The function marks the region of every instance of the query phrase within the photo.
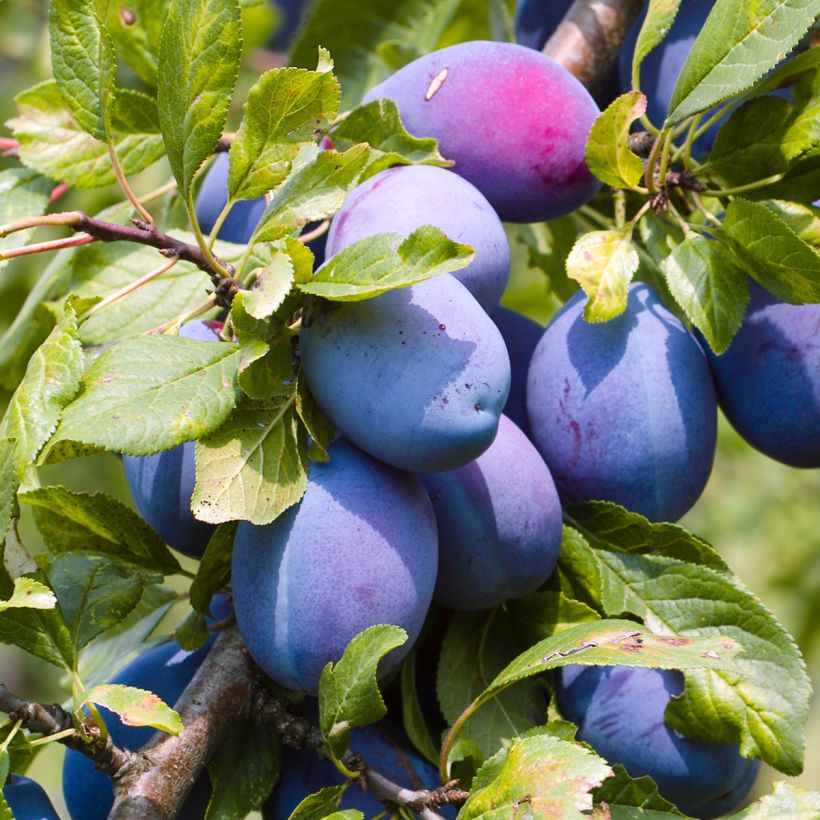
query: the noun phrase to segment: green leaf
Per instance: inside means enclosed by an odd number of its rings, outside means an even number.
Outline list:
[[[352,147],[345,152],[323,151],[312,161],[290,176],[277,190],[258,223],[255,234],[255,241],[276,240],[312,221],[322,220],[334,214],[341,206],[347,194],[356,184],[369,158],[370,150],[366,143]]]
[[[61,94],[79,125],[98,140],[107,141],[108,126],[115,89],[116,67],[113,42],[103,22],[98,16],[95,3],[90,0],[51,0],[49,7],[49,19],[52,71]]]
[[[524,298],[516,305],[509,303],[508,307],[516,307],[520,310],[525,309],[531,305],[534,298],[542,299],[544,281],[542,276],[547,275],[549,289],[562,303],[571,297],[578,289],[578,284],[567,277],[566,270],[566,260],[578,237],[579,229],[571,216],[548,222],[518,225],[514,226],[515,238],[527,251],[527,264],[530,271],[531,285],[524,293]]]
[[[83,706],[90,703],[107,708],[118,715],[123,724],[130,726],[148,726],[173,735],[179,735],[184,727],[178,714],[155,694],[147,690],[120,684],[101,684],[86,691],[77,700],[75,709],[81,710]]]
[[[174,632],[174,638],[183,650],[190,651],[196,650],[207,642],[209,635],[206,620],[204,615],[192,609],[183,620],[176,628]]]
[[[719,180],[728,187],[740,186],[785,171],[789,164],[784,154],[782,143],[791,111],[789,100],[774,96],[764,96],[749,101],[735,110],[719,130],[707,162],[701,172]]]
[[[239,383],[244,393],[252,399],[268,400],[273,396],[281,396],[292,390],[293,370],[291,338],[284,333],[272,341],[263,355],[249,362],[239,374]],[[246,343],[246,338],[237,330],[240,343]]]
[[[780,200],[767,200],[763,204],[778,215],[804,242],[816,247],[820,247],[820,210],[797,203]]]
[[[802,768],[805,722],[808,714],[810,686],[803,661],[791,637],[758,600],[736,583],[729,573],[659,555],[626,553],[608,543],[605,533],[598,536],[593,518],[578,532],[567,527],[560,560],[561,572],[589,591],[594,603],[607,614],[631,613],[643,619],[654,632],[673,637],[658,640],[711,640],[715,634],[744,650],[729,669],[717,664],[686,673],[686,692],[667,707],[666,722],[689,736],[719,742],[740,743],[742,755],[760,757],[782,771],[796,775]],[[704,608],[704,598],[714,603]]]
[[[604,760],[589,750],[549,735],[536,735],[531,737],[514,739],[508,748],[502,750],[479,771],[476,780],[482,785],[474,787],[472,794],[459,813],[459,820],[500,820],[511,817],[554,818],[558,820],[575,820],[593,808],[591,791],[601,784],[613,772]]]
[[[61,486],[49,486],[30,490],[20,494],[20,501],[32,506],[38,529],[52,552],[85,551],[102,553],[122,559],[148,570],[171,574],[181,571],[179,563],[158,535],[132,510],[117,500],[102,493],[76,493]]]
[[[632,190],[638,186],[644,174],[644,166],[642,160],[630,150],[628,142],[631,124],[646,112],[647,101],[644,95],[636,90],[622,95],[615,99],[595,121],[590,132],[586,147],[586,161],[592,173],[608,186]]]
[[[355,636],[347,646],[341,659],[335,664],[329,662],[322,671],[319,687],[319,702],[320,728],[327,749],[338,761],[347,748],[351,729],[377,722],[387,713],[379,690],[377,680],[377,669],[380,661],[387,653],[407,642],[407,633],[399,627],[391,625],[374,625]]]
[[[116,178],[106,145],[93,137],[79,126],[61,96],[55,81],[48,80],[22,92],[15,97],[19,115],[7,122],[14,136],[21,144],[19,151],[21,163],[43,174],[81,188],[94,188],[114,183]],[[118,158],[126,176],[130,176],[150,166],[166,152],[157,122],[151,115],[152,101],[135,90],[121,89],[114,101],[112,129]],[[151,127],[149,131],[134,131],[139,121],[144,128]],[[138,119],[135,110],[138,106],[143,113]]]
[[[742,324],[749,298],[746,274],[737,265],[733,257],[718,242],[700,235],[691,235],[675,248],[661,265],[670,291],[678,304],[692,323],[704,336],[715,353],[720,354],[727,349],[733,337]]]
[[[333,425],[315,401],[304,373],[300,372],[297,384],[296,409],[310,439],[309,450],[308,454],[311,460],[325,462],[329,460],[327,449],[333,440],[336,432]]]
[[[158,71],[158,104],[163,136],[172,170],[184,199],[188,199],[195,173],[212,152],[221,137],[238,72],[242,43],[240,8],[238,0],[172,0],[162,30]]]
[[[522,641],[517,625],[500,610],[493,613],[456,613],[449,625],[442,646],[437,671],[437,694],[442,713],[449,725],[453,723],[472,702],[482,694],[496,675],[529,644]],[[537,682],[528,681],[514,692],[503,693],[471,717],[465,725],[463,736],[476,743],[485,759],[514,737],[546,721],[547,703],[543,690]]]
[[[728,206],[719,238],[728,239],[733,252],[745,264],[749,274],[781,301],[799,304],[820,302],[820,256],[808,245],[775,213],[763,204],[736,198]]]
[[[3,748],[0,752],[0,820],[14,820],[14,816],[6,799],[2,788],[8,777],[10,769],[10,756],[7,749]]]
[[[299,803],[291,814],[288,820],[321,820],[333,815],[340,802],[343,795],[349,784],[347,783],[342,785],[330,786],[321,789],[317,792],[306,797]]]
[[[600,230],[584,234],[576,242],[566,260],[567,276],[580,283],[588,298],[584,311],[584,319],[589,322],[603,322],[622,314],[626,308],[630,283],[639,265],[639,258],[631,238],[631,231],[615,230]]]
[[[798,54],[791,55],[789,60],[781,62],[776,68],[756,83],[748,93],[754,95],[767,94],[780,88],[787,87],[794,84],[804,76],[810,74],[815,74],[820,66],[820,55],[815,50],[810,48]]]
[[[632,61],[632,77],[638,75],[640,67],[648,54],[656,48],[667,36],[677,15],[681,0],[650,0],[648,8],[637,39]]]
[[[433,765],[437,764],[438,751],[432,737],[421,708],[416,685],[416,662],[417,652],[415,646],[404,660],[401,667],[400,678],[402,710],[402,722],[408,738],[419,752]]]
[[[728,820],[815,820],[820,814],[820,792],[814,791],[809,792],[791,785],[785,782],[776,782],[772,794],[764,796],[741,811],[729,816]]]
[[[217,431],[198,441],[196,448],[196,469],[197,481],[191,503],[195,518],[213,524],[234,520],[246,520],[258,525],[269,524],[284,511],[300,500],[307,485],[307,437],[295,411],[295,389],[290,394],[277,396],[264,400],[243,399],[230,417]]]
[[[24,378],[13,395],[0,426],[0,437],[16,439],[14,466],[18,479],[30,468],[44,444],[48,441],[57,426],[62,414],[79,390],[83,369],[82,349],[77,337],[76,315],[70,305],[66,308],[62,319],[30,360]]]
[[[685,816],[659,794],[657,786],[649,776],[631,778],[620,764],[614,767],[615,776],[608,779],[592,794],[596,806],[605,806],[610,815],[611,820],[671,820]]]
[[[204,435],[220,426],[230,413],[238,397],[237,375],[240,361],[240,349],[236,344],[203,342],[172,336],[155,336],[123,341],[98,357],[85,374],[79,396],[66,410],[49,448],[60,442],[74,441],[132,455],[148,455]]]
[[[284,252],[277,252],[269,266],[255,270],[256,280],[244,298],[244,308],[250,316],[258,320],[264,320],[272,316],[282,304],[290,291],[294,281],[294,269],[290,256]]]
[[[57,604],[57,599],[51,590],[45,585],[34,579],[25,577],[15,578],[13,592],[7,601],[0,600],[0,612],[13,608],[48,609],[53,609]]]
[[[278,735],[251,718],[233,721],[228,731],[208,764],[208,772],[212,788],[212,794],[204,820],[243,820],[252,811],[258,808],[269,796],[278,778],[281,766],[281,748]]]
[[[17,501],[16,497],[18,485],[14,470],[4,467],[0,472],[0,559],[2,559],[2,544],[13,518],[17,515]],[[7,465],[12,463],[16,447],[16,439],[0,438],[0,464]]]
[[[453,165],[452,161],[446,159],[440,154],[437,141],[432,138],[418,138],[409,134],[403,126],[395,101],[380,99],[354,109],[332,133],[334,144],[339,149],[366,142],[371,148],[370,160],[361,177],[361,181],[387,168],[399,165],[420,164],[448,167]]]
[[[243,121],[231,145],[228,183],[230,199],[248,199],[264,195],[285,180],[302,144],[315,142],[314,132],[326,129],[338,110],[340,92],[338,82],[330,71],[311,71],[295,68],[282,68],[266,72],[250,90],[245,104]]]
[[[816,155],[820,147],[820,88],[816,87],[813,95],[805,104],[796,106],[794,114],[783,137],[782,149],[785,156],[790,162],[799,160],[803,156]]]
[[[450,273],[465,267],[475,258],[471,247],[449,240],[440,229],[429,225],[418,228],[405,238],[397,234],[379,234],[357,241],[336,254],[321,267],[308,282],[298,285],[300,291],[334,301],[357,301],[372,298],[393,289],[418,283],[443,273]]]
[[[518,628],[522,627],[533,640],[539,640],[572,627],[576,624],[600,620],[600,615],[587,605],[566,595],[562,592],[550,590],[537,592],[523,598],[513,600],[507,603],[508,612]]]
[[[162,26],[170,0],[126,0],[121,3],[110,3],[105,21],[117,48],[118,54],[148,86],[156,86],[158,58]]]
[[[54,556],[46,572],[47,578],[58,599],[62,616],[76,650],[80,649],[99,634],[116,625],[131,612],[142,596],[144,585],[151,577],[133,567],[107,556],[89,553],[67,552]]]
[[[198,611],[205,615],[209,614],[211,599],[217,591],[227,586],[230,579],[231,561],[233,544],[237,526],[237,522],[228,522],[219,526],[211,537],[200,561],[197,573],[191,584],[190,591],[191,605]]]
[[[717,0],[679,75],[672,96],[667,124],[672,125],[709,108],[747,88],[771,69],[796,46],[814,21],[817,14],[817,0],[761,0],[752,4],[745,0]]]
[[[35,172],[26,168],[15,167],[0,171],[0,226],[22,218],[37,216],[45,212],[48,205],[48,197],[53,185],[51,181],[40,176]],[[2,256],[4,252],[28,244],[33,233],[32,229],[14,233],[0,240],[0,271],[7,262]]]

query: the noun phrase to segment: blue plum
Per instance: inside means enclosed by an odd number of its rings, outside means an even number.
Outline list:
[[[279,24],[269,42],[269,48],[276,50],[284,50],[288,49],[301,22],[305,10],[306,0],[273,0],[273,4],[280,16]]]
[[[195,484],[195,442],[191,441],[168,450],[147,456],[136,457],[124,455],[123,460],[126,476],[135,505],[141,515],[171,547],[191,557],[201,557],[215,528],[194,518],[190,506]],[[215,322],[197,320],[185,324],[180,331],[180,336],[201,341],[219,341],[218,333],[221,325]]]
[[[533,355],[528,377],[527,404],[532,437],[552,472],[564,503],[601,499],[616,502],[653,520],[675,521],[695,503],[710,476],[716,444],[717,404],[715,389],[706,357],[698,342],[662,304],[650,286],[640,283],[630,286],[627,309],[620,317],[601,324],[587,323],[582,316],[586,298],[580,291],[556,314]]]
[[[515,21],[515,32],[516,40],[519,44],[540,51],[559,24],[572,4],[573,0],[519,0],[516,4]]]
[[[451,171],[431,166],[402,166],[383,171],[367,180],[350,193],[332,222],[327,241],[327,252],[330,257],[357,241],[376,234],[392,232],[407,236],[422,225],[435,225],[451,239],[472,246],[475,252],[475,259],[469,266],[453,274],[488,312],[496,306],[506,286],[510,267],[510,249],[503,226],[485,197],[468,182]]]
[[[386,656],[381,668],[385,673],[396,667],[417,637],[431,601],[438,563],[436,526],[432,508],[419,478],[378,462],[345,440],[338,440],[330,446],[330,462],[311,464],[307,489],[301,501],[266,527],[240,522],[235,541],[232,565],[232,586],[239,630],[257,664],[274,680],[287,687],[316,695],[320,673],[328,661],[337,661],[354,635],[374,624],[395,624],[408,631],[408,643]]]
[[[414,789],[422,788],[433,789],[441,785],[435,768],[417,755],[395,729],[386,722],[386,721],[356,730],[351,735],[351,749],[357,753],[376,771],[404,787]],[[306,749],[286,749],[280,778],[274,791],[263,810],[264,820],[282,820],[289,817],[295,808],[306,796],[327,786],[340,785],[346,781],[330,761],[320,759],[314,751]],[[383,812],[384,807],[377,798],[353,784],[348,788],[340,805],[341,810],[356,809],[364,813],[365,817],[373,817]]]
[[[480,610],[492,608],[507,600],[534,592],[551,574],[556,564],[561,543],[562,527],[561,505],[550,471],[533,445],[508,417],[502,415],[497,436],[488,450],[468,465],[452,472],[424,474],[422,478],[435,510],[439,536],[439,574],[433,598],[440,604],[456,610]]]
[[[649,774],[657,783],[660,793],[688,815],[701,818],[721,817],[737,806],[751,789],[759,768],[759,761],[740,757],[738,745],[692,740],[684,737],[664,724],[664,711],[670,698],[681,694],[684,689],[683,675],[676,671],[620,667],[590,667],[576,665],[563,668],[557,675],[556,692],[560,710],[566,718],[578,724],[578,739],[587,743],[611,764],[621,763],[633,778]]]
[[[402,469],[430,472],[455,469],[473,460],[490,445],[496,433],[499,416],[508,396],[510,381],[509,359],[501,334],[467,289],[450,274],[442,274],[428,281],[363,301],[347,303],[340,306],[316,303],[305,317],[301,334],[302,361],[312,392],[325,413],[350,440],[379,460]]]
[[[2,788],[3,795],[11,810],[15,820],[59,820],[59,817],[45,791],[39,784],[27,777],[12,773]]]
[[[600,110],[582,84],[559,64],[541,53],[517,44],[479,41],[458,44],[418,58],[366,93],[365,102],[384,97],[395,100],[407,130],[415,136],[437,138],[444,156],[455,161],[454,171],[469,181],[487,198],[502,220],[518,222],[540,221],[565,215],[586,203],[600,186],[585,163],[585,145],[589,131]]]
[[[503,412],[525,433],[529,433],[529,424],[526,408],[526,387],[528,370],[532,356],[544,332],[544,328],[536,322],[521,314],[503,307],[497,307],[490,315],[502,335],[510,357],[511,367],[511,384],[509,396]]]
[[[750,281],[751,298],[743,324],[726,352],[719,357],[706,348],[717,386],[720,405],[730,422],[749,443],[772,458],[792,466],[805,468],[820,467],[820,304],[794,305],[779,302],[755,282]]]

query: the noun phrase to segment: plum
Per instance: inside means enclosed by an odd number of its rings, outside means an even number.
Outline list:
[[[194,518],[190,505],[195,485],[195,442],[191,441],[168,450],[147,456],[136,457],[124,455],[123,460],[126,476],[134,502],[140,514],[170,546],[182,553],[194,557],[201,557],[215,528]],[[220,323],[203,320],[187,322],[180,330],[180,336],[201,341],[219,341]]]
[[[385,673],[396,667],[417,637],[432,598],[438,563],[436,526],[431,504],[418,477],[381,464],[342,438],[331,445],[329,463],[311,463],[307,489],[301,501],[266,527],[242,522],[237,529],[232,562],[232,585],[239,631],[257,663],[276,683],[316,695],[321,671],[328,661],[337,661],[354,635],[374,624],[394,624],[407,630],[409,641],[385,657],[381,669]]]
[[[315,399],[339,430],[359,447],[387,464],[407,470],[432,472],[455,469],[473,460],[492,443],[510,387],[510,361],[500,332],[466,288],[448,273],[413,286],[397,289],[372,299],[338,305],[317,302],[305,316],[300,338],[303,367]]]
[[[688,815],[700,818],[723,816],[737,806],[751,789],[759,768],[759,760],[741,758],[738,745],[690,740],[664,724],[664,712],[670,697],[679,696],[684,690],[684,676],[678,671],[622,667],[592,667],[573,665],[559,670],[556,682],[556,692],[560,710],[566,718],[578,724],[578,739],[587,743],[611,764],[621,763],[632,777],[650,775],[658,786],[661,794]]]
[[[515,32],[516,40],[519,44],[540,51],[560,23],[572,4],[573,0],[517,0],[515,15]]]
[[[139,656],[114,677],[112,682],[149,690],[155,693],[171,706],[175,704],[204,660],[216,636],[212,635],[203,646],[194,651],[183,650],[176,641],[161,645]],[[104,820],[108,815],[113,802],[113,788],[108,776],[97,770],[91,760],[80,752],[68,749],[65,756],[63,771],[63,793],[72,820]],[[151,739],[155,731],[152,727],[125,726],[113,712],[100,708],[114,744],[133,750],[139,749]],[[179,816],[183,820],[201,820],[210,799],[211,789],[207,774],[203,773],[194,784]],[[226,617],[230,610],[225,596],[215,596],[211,609],[213,617],[219,619]]]
[[[349,194],[333,221],[327,238],[327,253],[330,257],[357,241],[375,234],[392,232],[407,236],[422,225],[434,225],[443,231],[449,238],[472,247],[476,257],[469,266],[453,274],[488,312],[496,306],[506,285],[510,267],[510,248],[503,226],[487,200],[476,188],[456,174],[441,168],[420,165],[397,167],[383,171],[368,179]]]
[[[395,728],[386,721],[353,731],[351,738],[351,748],[365,760],[373,769],[396,783],[409,789],[434,789],[441,784],[434,767],[418,756]],[[345,780],[332,763],[317,756],[316,752],[308,749],[286,749],[284,756],[280,778],[273,793],[263,808],[263,819],[278,820],[289,817],[297,805],[308,795],[328,786],[344,784]],[[365,817],[374,817],[384,812],[384,807],[374,795],[353,784],[345,792],[339,810],[356,809],[364,813]]]
[[[305,0],[272,0],[280,17],[280,22],[269,41],[268,45],[270,49],[277,51],[288,50],[302,20],[306,5]]]
[[[792,466],[805,468],[820,467],[820,304],[792,305],[778,301],[755,282],[750,281],[751,298],[743,324],[726,352],[718,357],[705,347],[717,385],[719,403],[729,421],[750,444],[772,458]]]
[[[511,384],[509,396],[503,412],[525,433],[529,433],[529,424],[526,408],[526,392],[527,374],[532,356],[544,332],[544,328],[536,322],[521,314],[500,306],[489,314],[502,335],[510,357],[511,367]]]
[[[600,186],[585,163],[585,144],[591,127],[600,110],[582,84],[558,63],[541,53],[517,44],[481,41],[456,44],[414,60],[365,94],[364,102],[386,97],[395,100],[407,130],[417,137],[436,137],[443,155],[455,161],[454,171],[472,183],[489,201],[502,220],[518,222],[540,221],[566,215],[588,201]]]
[[[59,817],[44,789],[36,782],[27,777],[17,774],[11,774],[6,782],[2,787],[2,793],[11,810],[15,820],[59,820]]]
[[[604,323],[590,324],[581,317],[587,297],[580,291],[556,314],[533,355],[528,376],[527,405],[532,437],[554,476],[563,503],[600,499],[616,502],[652,520],[676,521],[696,502],[710,475],[716,445],[717,399],[706,356],[697,341],[662,304],[650,286],[638,282],[630,287],[627,309],[621,316]]]
[[[549,469],[531,442],[506,416],[502,415],[497,436],[488,450],[471,463],[455,471],[422,475],[422,479],[432,501],[438,526],[440,570],[433,598],[440,604],[456,610],[483,610],[535,591],[554,570],[561,543],[562,527],[561,506]]]

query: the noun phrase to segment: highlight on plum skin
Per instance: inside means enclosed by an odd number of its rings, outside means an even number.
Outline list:
[[[414,60],[365,94],[364,102],[386,97],[395,101],[407,130],[415,136],[437,138],[442,155],[455,161],[454,171],[479,188],[503,221],[522,222],[542,221],[566,215],[587,202],[600,186],[585,163],[585,145],[591,126],[601,111],[582,84],[554,60],[541,53],[517,44],[473,40],[448,47]]]

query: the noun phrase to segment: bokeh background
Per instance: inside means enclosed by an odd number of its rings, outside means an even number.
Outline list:
[[[801,471],[773,462],[744,443],[721,417],[718,452],[712,477],[701,500],[680,523],[715,545],[742,580],[783,622],[801,647],[817,689],[820,684],[820,470]],[[0,0],[0,124],[15,113],[14,94],[50,76],[44,0]],[[545,323],[560,302],[544,269],[558,271],[566,248],[555,233],[528,234],[529,245],[540,245],[540,254],[532,255],[523,241],[523,229],[510,229],[514,271],[504,303]],[[0,678],[13,690],[46,702],[65,700],[67,692],[56,669],[11,647],[0,646]],[[131,503],[120,462],[114,456],[98,456],[51,467],[43,471],[43,483],[64,484],[76,490],[103,491]],[[268,3],[245,10],[247,64],[235,97],[240,103],[260,72],[281,62],[281,58],[263,49],[283,18]],[[0,271],[0,337],[49,260],[40,256],[14,262]],[[66,815],[60,787],[63,749],[59,744],[48,744],[34,762],[29,773],[45,786],[62,817]],[[820,788],[820,699],[816,695],[809,728],[805,773],[792,781],[805,787]],[[61,201],[61,209],[83,209],[92,214],[121,198],[116,188],[69,192]],[[149,190],[170,178],[168,168],[161,162],[135,180],[137,190]],[[45,548],[25,509],[20,534],[32,552]],[[756,793],[769,792],[771,783],[783,776],[765,769],[757,783]],[[182,608],[171,611],[157,632],[171,632]],[[10,395],[0,387],[0,413]],[[42,230],[35,239],[46,239],[54,235]],[[0,159],[0,168],[9,167],[12,161]],[[10,135],[0,125],[0,137]]]

